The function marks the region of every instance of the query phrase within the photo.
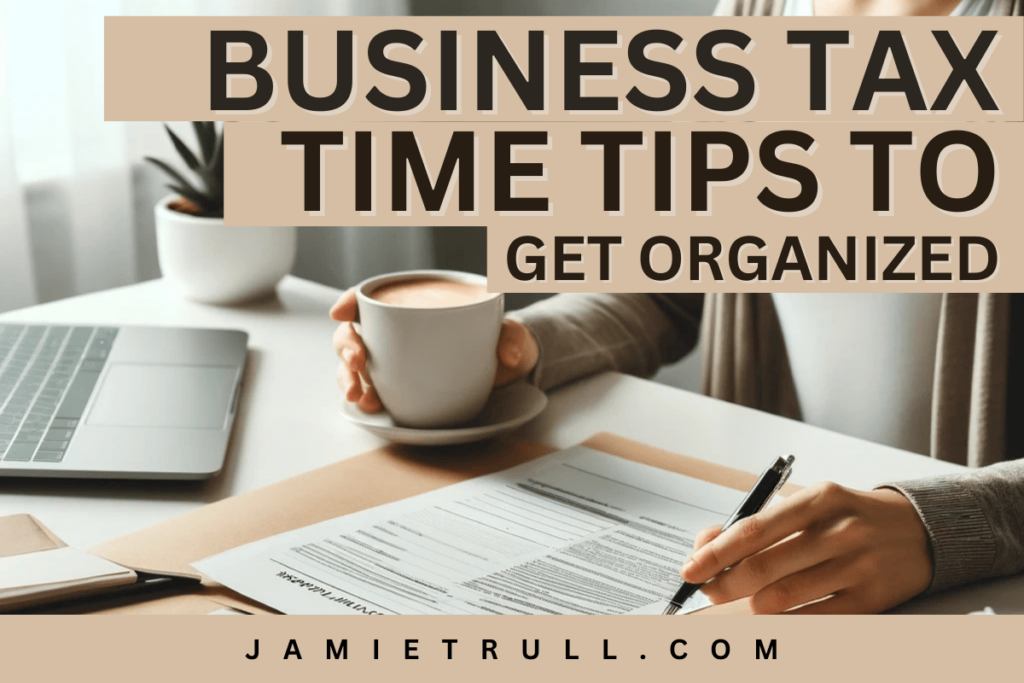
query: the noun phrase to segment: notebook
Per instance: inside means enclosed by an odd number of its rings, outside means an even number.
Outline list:
[[[172,583],[193,582],[198,583],[198,577],[159,575],[133,569],[77,548],[67,546],[31,515],[23,514],[0,517],[0,613],[16,611],[57,603],[63,603],[126,591],[168,586]]]

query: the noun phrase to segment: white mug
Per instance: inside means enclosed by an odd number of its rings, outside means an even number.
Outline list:
[[[491,392],[497,369],[496,349],[504,312],[504,296],[497,292],[471,304],[437,308],[410,307],[385,303],[371,298],[377,288],[402,282],[428,279],[443,280],[486,286],[486,277],[456,271],[422,270],[397,273],[370,278],[356,287],[359,317],[358,329],[367,350],[367,368],[370,379],[384,407],[398,425],[416,428],[438,428],[455,426],[469,422],[482,411]]]

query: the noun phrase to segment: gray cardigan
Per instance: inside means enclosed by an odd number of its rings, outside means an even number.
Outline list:
[[[740,395],[721,397],[759,407],[771,402],[786,404],[787,372],[779,374],[780,363],[785,370],[785,350],[767,342],[779,337],[767,295],[752,295],[749,300],[737,295],[663,294],[585,294],[556,296],[509,315],[529,328],[540,346],[540,359],[530,379],[545,390],[581,377],[608,370],[650,376],[661,366],[676,361],[695,347],[704,319],[705,392],[714,395],[717,385],[750,387],[748,402]],[[972,581],[1024,571],[1024,460],[1013,460],[955,475],[885,484],[904,493],[916,508],[929,534],[934,571],[931,592]],[[763,380],[766,366],[783,389],[766,391],[750,378]],[[963,359],[962,349],[950,345],[937,361],[939,365]],[[727,382],[707,381],[709,361],[726,368],[715,371],[729,376]],[[956,309],[954,296],[943,315],[953,330],[964,326],[949,318]],[[970,380],[958,393],[971,395]],[[723,349],[728,352],[728,362],[722,362]],[[994,346],[1006,348],[1006,342]]]

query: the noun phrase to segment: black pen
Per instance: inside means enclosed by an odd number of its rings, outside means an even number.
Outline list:
[[[142,599],[158,597],[168,593],[198,588],[201,582],[201,576],[171,572],[158,574],[141,570],[134,570],[136,574],[136,581],[68,597],[59,597],[34,601],[19,605],[9,613],[69,614],[84,613],[100,608],[126,605]]]
[[[760,512],[768,503],[775,494],[785,483],[790,475],[795,457],[791,455],[786,458],[779,458],[766,469],[732,515],[728,519],[722,527],[722,533],[737,522]],[[702,584],[692,584],[685,581],[671,599],[663,614],[668,615],[673,615],[677,613],[688,599],[701,588]]]

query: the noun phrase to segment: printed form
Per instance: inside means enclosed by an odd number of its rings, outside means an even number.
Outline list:
[[[742,492],[577,446],[510,469],[268,538],[195,563],[195,567],[215,580],[252,599],[288,614],[659,614],[679,585],[679,568],[691,551],[695,535],[703,528],[724,522],[743,497]]]

